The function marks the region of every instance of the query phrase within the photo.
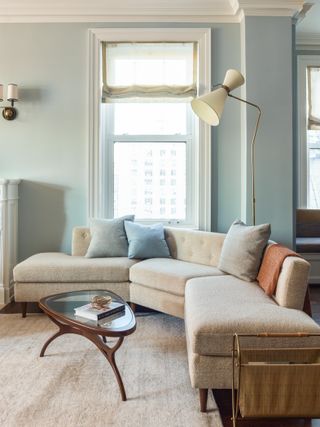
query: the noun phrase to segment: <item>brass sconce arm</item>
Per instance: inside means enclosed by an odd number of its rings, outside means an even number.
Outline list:
[[[15,119],[17,115],[17,111],[15,107],[14,106],[14,101],[11,101],[11,106],[6,106],[0,107],[3,110],[2,113],[3,118],[7,120],[13,120]]]

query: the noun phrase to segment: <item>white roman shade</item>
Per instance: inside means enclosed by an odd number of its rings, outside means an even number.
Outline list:
[[[320,67],[309,66],[307,69],[308,75],[308,130],[320,130]]]
[[[110,43],[102,42],[102,102],[114,102],[121,100],[138,98],[169,99],[176,101],[185,101],[197,95],[197,43],[191,43]]]

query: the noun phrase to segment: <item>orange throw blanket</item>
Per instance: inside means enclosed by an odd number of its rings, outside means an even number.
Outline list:
[[[275,292],[276,288],[282,265],[286,257],[291,256],[300,256],[295,252],[279,244],[273,244],[267,248],[263,258],[257,278],[259,285],[263,288],[265,292],[268,296],[272,296]]]

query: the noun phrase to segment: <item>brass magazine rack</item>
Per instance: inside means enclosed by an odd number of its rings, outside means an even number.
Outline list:
[[[289,418],[320,418],[320,334],[295,333],[289,334],[263,333],[261,334],[234,334],[232,356],[233,361],[232,378],[232,413],[233,427],[236,427],[238,421],[242,418],[278,418],[282,417]],[[263,339],[278,338],[319,337],[319,347],[311,348],[258,348],[250,346],[242,347],[241,339],[246,337]]]

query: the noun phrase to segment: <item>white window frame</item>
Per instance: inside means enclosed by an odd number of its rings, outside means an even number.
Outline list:
[[[103,131],[103,126],[100,120],[101,80],[101,42],[126,42],[130,41],[141,42],[198,42],[198,90],[200,95],[211,90],[211,30],[207,28],[155,28],[151,29],[125,28],[98,28],[89,30],[89,163],[89,199],[88,214],[89,218],[106,216],[105,205],[105,199],[103,193],[103,180],[106,175],[104,168],[102,135]],[[199,206],[195,216],[197,224],[189,224],[190,227],[205,230],[211,230],[211,127],[202,121],[198,121],[199,135],[198,143],[199,147],[199,158],[196,165],[198,169],[197,196],[198,200],[194,201]]]
[[[298,58],[298,91],[297,95],[298,101],[298,140],[299,144],[298,157],[298,206],[301,208],[307,208],[308,198],[308,190],[309,168],[308,156],[307,139],[307,93],[306,89],[307,85],[307,66],[320,66],[320,55],[300,55]]]
[[[147,224],[158,222],[163,222],[164,225],[189,227],[193,228],[197,227],[198,221],[198,212],[195,212],[194,207],[198,205],[198,192],[194,190],[198,185],[199,170],[197,166],[200,161],[194,161],[198,156],[198,147],[196,143],[192,143],[192,139],[196,137],[194,127],[194,119],[192,111],[187,111],[187,131],[185,135],[130,135],[130,136],[114,134],[113,127],[114,123],[112,119],[110,120],[106,119],[102,126],[102,135],[105,129],[107,129],[103,136],[105,151],[103,154],[107,167],[103,169],[102,173],[103,177],[103,182],[107,183],[107,190],[113,197],[114,177],[114,171],[112,167],[114,156],[114,143],[129,142],[150,142],[153,144],[157,142],[186,142],[186,168],[189,172],[186,177],[186,186],[187,216],[185,220],[164,219],[160,218],[156,219],[136,219],[140,222]],[[105,191],[101,193],[102,201],[103,211],[107,217],[112,217],[113,213],[113,204]],[[101,120],[104,121],[104,114]],[[110,115],[112,118],[112,111]]]

